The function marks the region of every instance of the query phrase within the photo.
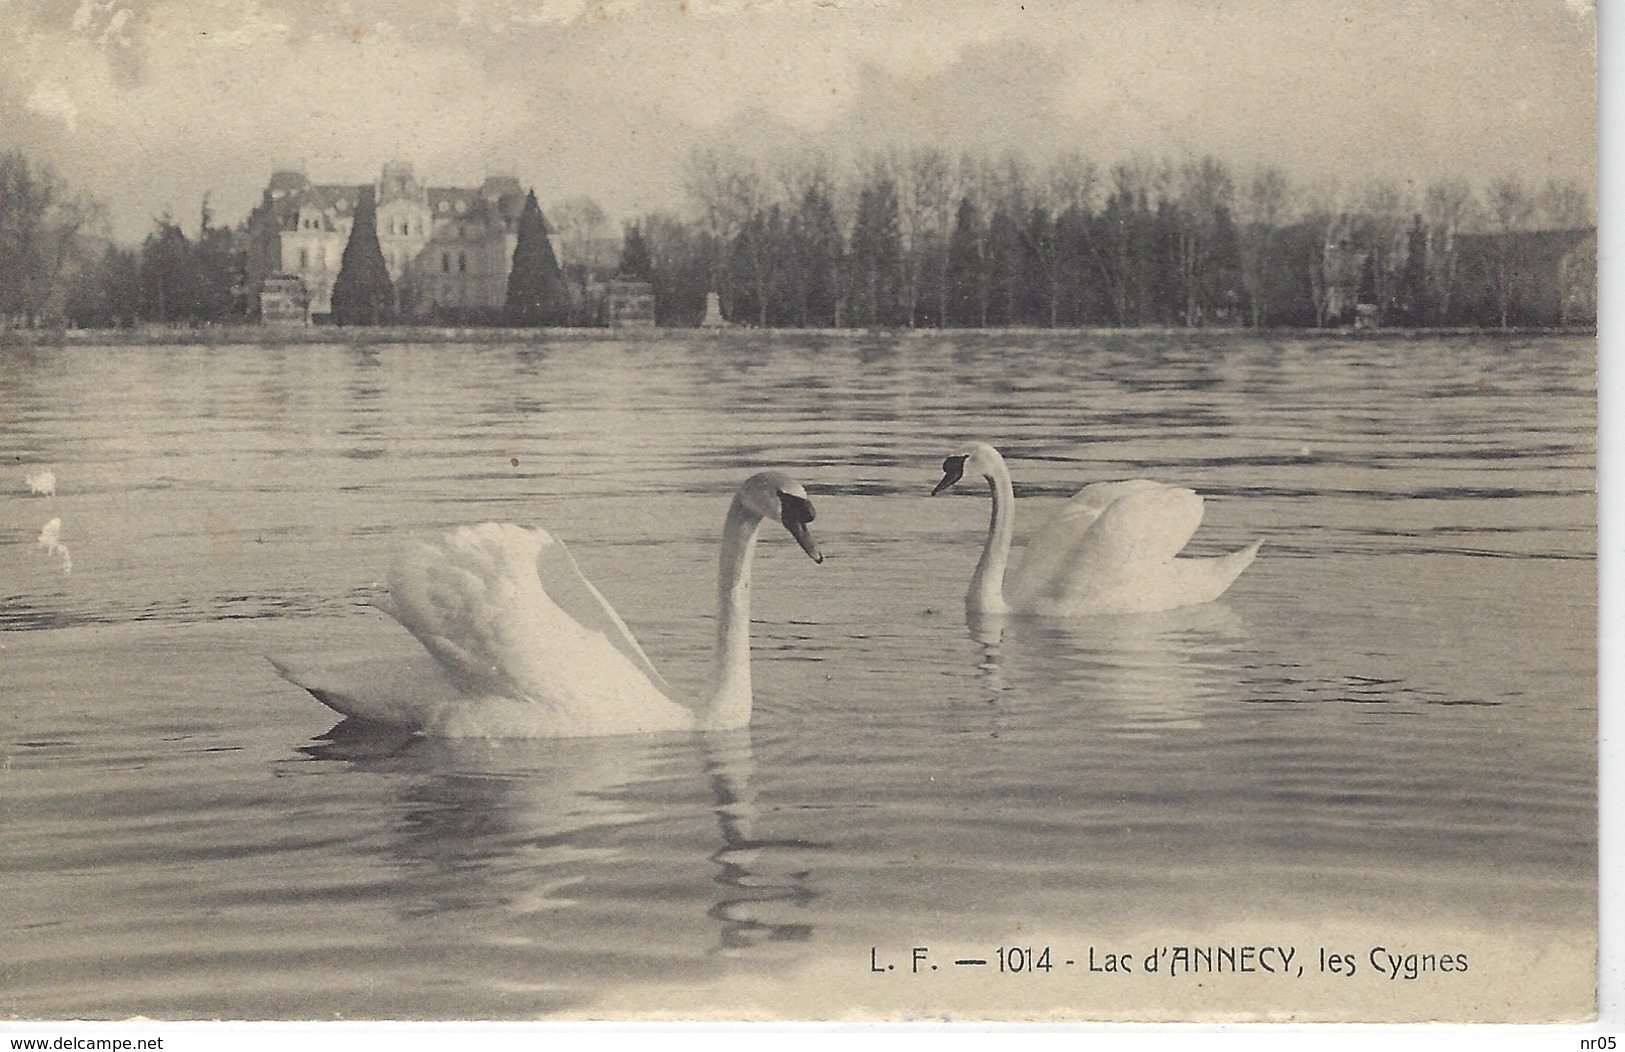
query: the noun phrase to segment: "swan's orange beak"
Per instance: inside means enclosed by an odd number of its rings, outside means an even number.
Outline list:
[[[950,456],[944,460],[943,465],[944,476],[934,488],[931,495],[934,496],[951,487],[962,479],[966,458],[965,456]]]

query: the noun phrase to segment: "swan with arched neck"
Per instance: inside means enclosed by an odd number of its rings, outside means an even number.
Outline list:
[[[809,530],[815,511],[804,487],[778,471],[755,474],[738,488],[724,521],[718,578],[718,622],[710,682],[692,699],[681,698],[665,683],[614,609],[580,571],[564,544],[542,528],[493,523],[463,527],[403,546],[391,565],[388,597],[377,604],[422,644],[408,657],[366,658],[319,667],[272,657],[276,671],[331,708],[352,719],[450,737],[515,737],[554,738],[685,730],[726,730],[749,725],[752,706],[749,598],[755,547],[762,522],[774,518],[819,563],[823,557]]]
[[[986,540],[966,597],[967,610],[974,614],[1030,614],[1062,617],[1153,612],[1216,600],[1254,560],[1262,542],[1213,558],[1177,557],[1199,526],[1203,512],[1203,499],[1192,490],[1144,479],[1091,484],[1078,492],[1028,541],[1018,566],[1009,571],[1016,505],[1011,477],[1002,455],[986,442],[973,442],[943,460],[943,476],[931,493],[937,495],[967,477],[983,477],[990,488],[992,509]]]

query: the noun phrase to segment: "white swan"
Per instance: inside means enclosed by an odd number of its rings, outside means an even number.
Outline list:
[[[1201,523],[1203,499],[1191,490],[1142,479],[1092,484],[1079,491],[1027,544],[1020,564],[1005,583],[1013,532],[1014,496],[1009,472],[999,451],[979,441],[943,461],[944,476],[932,491],[933,497],[969,474],[986,478],[993,498],[988,536],[965,601],[972,614],[1024,613],[1051,616],[1142,613],[1208,602],[1218,598],[1254,559],[1262,542],[1216,558],[1176,558]]]
[[[390,572],[390,597],[379,605],[423,645],[408,658],[372,657],[318,670],[271,658],[280,674],[344,716],[443,736],[556,738],[682,730],[722,730],[747,726],[751,715],[749,608],[752,557],[762,519],[776,517],[816,562],[823,558],[808,528],[815,512],[803,486],[771,470],[752,476],[737,490],[724,524],[720,562],[718,623],[711,687],[694,705],[677,701],[615,611],[580,572],[564,545],[542,529],[495,523],[464,527],[433,539],[410,544],[396,557]]]

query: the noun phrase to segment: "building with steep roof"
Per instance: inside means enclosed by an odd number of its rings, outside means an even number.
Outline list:
[[[384,166],[376,184],[378,240],[405,317],[450,321],[487,320],[502,311],[524,197],[517,178],[490,176],[478,188],[432,187],[419,182],[410,164],[392,161]],[[300,172],[275,171],[249,221],[248,281],[257,289],[273,274],[295,275],[304,282],[311,318],[318,319],[330,312],[332,286],[337,277],[359,198],[359,186],[313,184]]]

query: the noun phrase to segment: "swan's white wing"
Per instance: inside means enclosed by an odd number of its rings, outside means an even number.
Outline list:
[[[462,691],[548,705],[588,718],[605,716],[594,708],[666,701],[668,689],[619,617],[579,570],[564,546],[544,531],[503,524],[462,527],[434,539],[411,544],[400,552],[390,572],[391,597],[384,608],[423,644]]]
[[[1152,483],[1147,486],[1128,492],[1105,508],[1089,531],[1076,556],[1081,561],[1123,566],[1167,563],[1183,550],[1201,523],[1204,507],[1202,498],[1190,489]]]
[[[1066,502],[1031,538],[1025,546],[1019,564],[1011,574],[1005,588],[1011,598],[1045,594],[1064,578],[1090,531],[1103,512],[1114,503],[1131,494],[1163,488],[1161,484],[1147,480],[1132,480],[1096,483],[1085,487]]]
[[[563,542],[549,538],[551,542],[540,547],[535,560],[536,573],[546,593],[578,623],[590,630],[599,632],[636,667],[644,673],[661,693],[669,697],[673,694],[631,632],[610,604],[582,573]]]
[[[1106,579],[1116,580],[1138,568],[1170,561],[1182,550],[1199,527],[1203,512],[1203,499],[1193,491],[1142,479],[1094,484],[1081,490],[1030,540],[1007,590],[1012,601],[1027,602],[1040,597],[1061,598],[1097,587]]]

